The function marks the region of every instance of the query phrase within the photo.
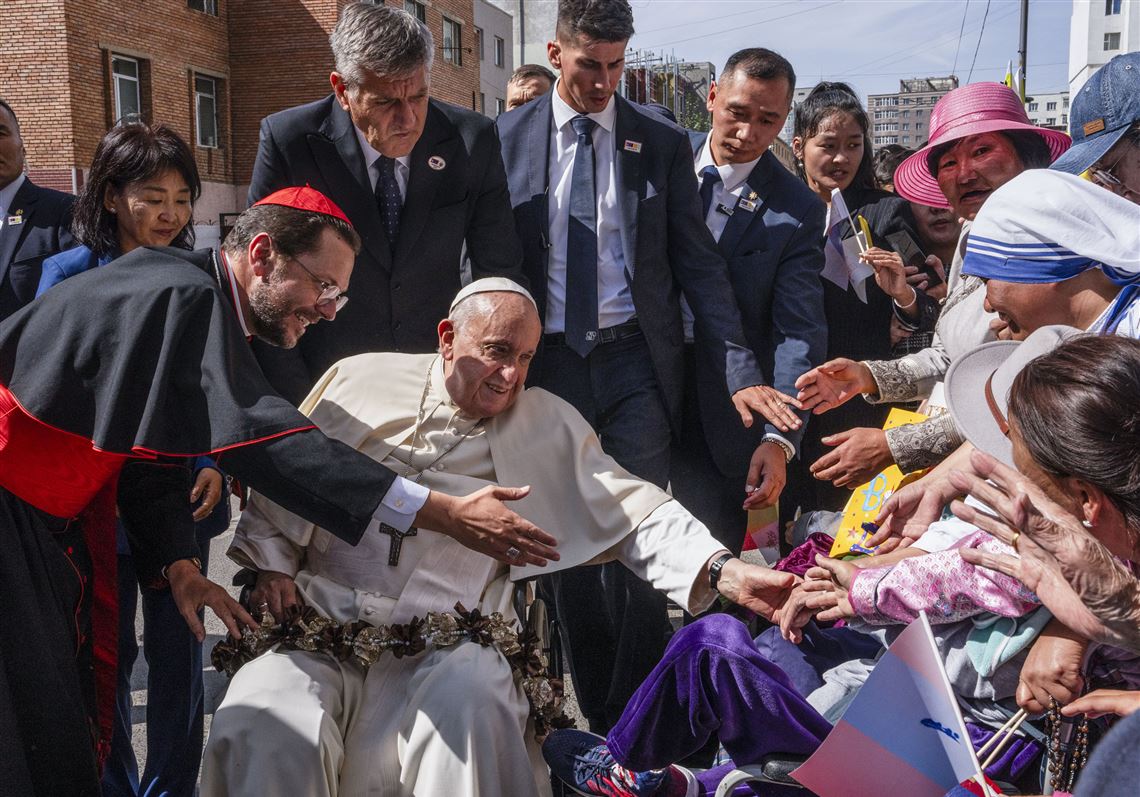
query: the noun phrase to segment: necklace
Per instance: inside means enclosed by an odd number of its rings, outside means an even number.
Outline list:
[[[404,476],[418,484],[423,477],[424,473],[436,465],[482,426],[482,420],[478,420],[467,429],[459,438],[443,448],[441,452],[425,467],[416,470],[414,463],[414,459],[423,424],[427,420],[426,403],[432,384],[432,375],[437,358],[433,360],[428,369],[409,448],[408,467]]]
[[[414,466],[414,458],[417,445],[421,435],[421,429],[427,417],[427,400],[432,384],[432,375],[437,358],[429,365],[409,449],[408,462],[404,477],[418,484],[426,471],[432,468],[462,443],[482,425],[482,420],[477,421],[472,425],[456,440],[446,447],[424,468],[417,470]],[[379,532],[390,536],[390,544],[388,566],[398,566],[403,539],[417,535],[417,528],[413,525],[404,532],[385,523],[380,523]]]

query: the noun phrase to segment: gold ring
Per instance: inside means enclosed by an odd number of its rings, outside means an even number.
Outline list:
[[[1015,531],[1013,537],[1012,542],[1012,546],[1015,551],[1018,551],[1018,542],[1021,535],[1021,531]]]

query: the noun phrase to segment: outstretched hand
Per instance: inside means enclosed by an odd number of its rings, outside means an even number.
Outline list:
[[[183,559],[170,564],[166,571],[172,595],[180,613],[199,643],[205,640],[205,628],[197,613],[207,605],[223,623],[233,638],[240,639],[242,625],[256,631],[258,625],[250,615],[224,588],[205,577],[191,560]]]
[[[877,391],[877,386],[869,368],[865,364],[845,358],[836,358],[806,372],[796,380],[795,386],[799,391],[797,397],[803,410],[809,409],[815,414],[822,414],[839,406],[862,393],[871,393]]]
[[[733,558],[724,565],[717,586],[718,591],[729,600],[752,611],[770,621],[778,620],[778,613],[785,603],[799,579],[793,574],[774,570],[764,566],[747,563],[737,558]]]
[[[1083,637],[1140,650],[1140,632],[1135,615],[1140,585],[1084,527],[1079,519],[1061,507],[1016,471],[984,453],[975,451],[970,458],[970,470],[956,471],[950,477],[957,490],[968,493],[992,509],[993,515],[956,500],[951,508],[955,515],[1018,550],[1018,557],[990,553],[975,549],[963,549],[961,555],[968,561],[1015,577],[1031,589],[1060,621]]]
[[[752,413],[756,411],[781,431],[786,432],[801,428],[802,420],[789,408],[803,409],[799,401],[769,386],[755,385],[740,390],[732,395],[731,400],[738,413],[745,428],[751,428],[753,421]]]
[[[489,485],[466,496],[456,497],[433,491],[416,517],[416,524],[448,534],[465,546],[507,564],[518,566],[530,564],[545,566],[548,560],[557,560],[561,557],[555,549],[556,539],[508,508],[504,502],[521,499],[530,493],[530,486],[515,488]]]

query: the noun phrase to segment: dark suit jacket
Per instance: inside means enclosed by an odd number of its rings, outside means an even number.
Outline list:
[[[675,428],[680,426],[683,380],[683,331],[680,307],[681,289],[688,295],[700,336],[699,354],[723,380],[729,393],[763,382],[763,376],[745,340],[725,264],[702,218],[690,143],[684,130],[618,96],[614,135],[616,176],[623,223],[622,244],[636,315],[648,343],[654,368]],[[541,312],[545,318],[547,283],[549,148],[553,119],[550,94],[497,118],[517,230],[523,246],[524,269]],[[530,371],[535,380],[543,363],[539,357]],[[637,143],[640,147],[625,147],[626,142]]]
[[[364,242],[348,290],[351,300],[333,321],[312,326],[295,349],[288,352],[259,343],[254,346],[269,382],[283,395],[298,404],[326,369],[341,358],[367,351],[430,352],[437,347],[436,327],[459,289],[463,250],[470,258],[473,278],[502,274],[522,282],[520,246],[516,237],[498,142],[491,119],[430,99],[423,133],[413,150],[400,231],[393,258],[383,227],[364,159],[350,118],[331,95],[325,99],[272,115],[262,121],[259,148],[249,191],[250,204],[283,187],[308,184],[326,194],[347,213]],[[429,159],[446,165],[441,169],[429,167]]]
[[[799,178],[787,171],[769,151],[759,160],[746,181],[745,194],[750,188],[758,197],[754,212],[737,205],[719,240],[718,249],[725,258],[747,340],[763,370],[766,383],[791,396],[797,393],[794,383],[799,376],[825,360],[827,337],[820,272],[824,261],[822,244],[826,210],[824,204]],[[745,474],[753,451],[765,433],[776,433],[798,446],[804,430],[783,432],[766,423],[744,430],[723,386],[703,361],[698,363],[697,376],[702,425],[712,457],[726,477]],[[690,133],[695,155],[706,141],[706,133]],[[810,414],[802,411],[799,415],[806,422]]]
[[[0,231],[0,322],[35,298],[41,274],[42,262],[48,257],[73,246],[75,241],[70,232],[71,210],[75,197],[58,191],[37,186],[26,179],[15,195],[7,214],[11,216],[20,215],[24,221],[17,225],[9,225],[6,218],[4,226]]]

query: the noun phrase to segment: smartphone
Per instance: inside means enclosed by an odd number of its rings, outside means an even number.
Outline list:
[[[944,281],[934,269],[926,265],[926,256],[910,234],[903,229],[885,236],[892,249],[900,255],[905,265],[917,267],[928,279],[928,287],[932,287]]]

